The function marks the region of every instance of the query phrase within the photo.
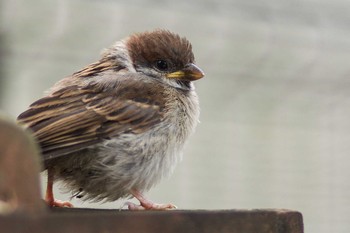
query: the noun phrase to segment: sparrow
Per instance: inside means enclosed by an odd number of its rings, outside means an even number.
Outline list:
[[[52,187],[55,181],[61,181],[66,189],[75,196],[91,202],[105,201],[114,201],[121,198],[136,198],[141,204],[126,203],[130,210],[161,210],[177,208],[172,204],[157,204],[146,198],[143,194],[160,181],[161,178],[171,174],[176,164],[181,160],[183,148],[188,138],[193,132],[199,120],[199,104],[193,81],[200,79],[205,75],[196,64],[191,44],[187,39],[167,30],[157,29],[157,30],[134,34],[118,42],[104,51],[98,61],[59,81],[40,99],[31,104],[28,109],[18,116],[18,122],[31,132],[41,148],[43,170],[47,170],[47,187],[45,200],[49,206],[72,207],[72,204],[54,199]]]

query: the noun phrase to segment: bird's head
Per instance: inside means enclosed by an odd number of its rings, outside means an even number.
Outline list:
[[[125,45],[132,63],[135,70],[144,74],[164,81],[175,87],[184,88],[190,87],[190,83],[203,77],[204,73],[199,67],[194,64],[195,60],[190,42],[187,39],[166,30],[156,30],[151,32],[145,32],[132,35],[125,40]]]

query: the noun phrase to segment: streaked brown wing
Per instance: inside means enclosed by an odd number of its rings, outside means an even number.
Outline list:
[[[122,82],[117,85],[104,85],[92,83],[85,87],[75,86],[69,86],[55,92],[51,95],[38,100],[32,104],[28,110],[19,115],[18,119],[21,124],[23,124],[32,130],[41,147],[44,160],[53,158],[79,150],[86,147],[127,132],[138,134],[152,127],[160,121],[162,117],[161,109],[163,104],[158,100],[154,102],[154,93],[149,92],[143,85],[150,85],[148,84],[141,84],[131,78],[129,82]]]

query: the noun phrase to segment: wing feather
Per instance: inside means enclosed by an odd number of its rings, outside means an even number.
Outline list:
[[[163,101],[154,101],[154,93],[146,92],[142,85],[151,85],[146,83],[141,84],[131,78],[129,82],[122,82],[118,85],[103,85],[91,82],[86,86],[73,85],[61,89],[44,98],[38,100],[32,104],[28,110],[19,115],[18,121],[31,130],[41,147],[44,160],[53,158],[67,154],[112,138],[124,133],[132,133],[136,134],[141,133],[150,128],[162,120]],[[132,93],[128,91],[131,87]]]

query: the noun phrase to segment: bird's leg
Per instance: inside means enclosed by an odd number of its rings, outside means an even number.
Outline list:
[[[69,202],[57,200],[54,199],[53,190],[54,174],[52,170],[51,169],[47,169],[47,177],[48,177],[46,193],[45,200],[47,204],[51,207],[73,207],[73,205]]]
[[[140,201],[140,205],[136,205],[136,204],[129,202],[125,203],[128,205],[128,209],[131,210],[169,210],[178,208],[175,205],[171,204],[158,204],[151,201],[145,198],[142,193],[137,190],[131,190],[131,194],[137,199]]]

